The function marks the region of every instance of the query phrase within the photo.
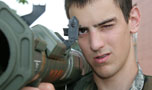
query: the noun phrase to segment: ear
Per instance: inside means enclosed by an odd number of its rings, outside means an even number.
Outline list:
[[[129,20],[129,24],[128,24],[130,28],[130,33],[136,33],[137,32],[139,28],[140,18],[140,12],[138,8],[136,7],[138,6],[133,6],[133,8],[131,10]]]

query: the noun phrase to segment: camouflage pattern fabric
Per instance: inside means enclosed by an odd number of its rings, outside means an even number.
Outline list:
[[[140,66],[138,64],[138,73],[134,81],[133,80],[132,88],[131,86],[130,90],[142,90],[144,85],[144,79],[145,79],[142,71]]]
[[[94,82],[92,72],[89,73],[89,74],[85,76],[79,81],[77,83],[74,87],[75,88],[71,90],[98,90],[95,83]],[[143,74],[141,69],[139,65],[138,67],[138,72],[135,78],[135,79],[132,84],[131,88],[128,90],[142,90],[143,89],[145,77],[144,74]]]

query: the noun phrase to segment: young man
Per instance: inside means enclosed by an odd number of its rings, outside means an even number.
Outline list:
[[[143,75],[141,70],[139,66],[136,62],[135,53],[134,49],[133,34],[137,32],[138,30],[140,19],[140,13],[137,7],[135,6],[132,7],[132,1],[130,0],[65,0],[65,5],[66,11],[68,18],[70,18],[74,16],[76,16],[78,20],[80,25],[78,41],[80,47],[87,61],[90,65],[92,68],[93,72],[89,74],[84,77],[79,81],[78,81],[74,87],[74,90],[148,90],[150,89],[145,89],[144,82],[145,84],[145,76]],[[39,89],[42,90],[44,89]]]
[[[80,0],[67,0],[66,6],[68,7],[66,9],[68,17],[71,18],[72,16],[76,16],[79,21],[80,26],[78,42],[81,49],[88,63],[89,63],[93,70],[93,77],[92,82],[94,83],[87,82],[91,85],[89,86],[88,87],[85,83],[82,88],[84,88],[83,90],[90,88],[92,88],[92,90],[98,89],[99,90],[128,90],[133,88],[134,81],[138,76],[138,72],[140,73],[142,71],[138,71],[138,66],[136,62],[135,54],[134,53],[133,38],[133,34],[137,32],[139,27],[140,15],[139,11],[137,7],[132,7],[132,1],[130,0],[82,0],[85,2],[80,2]],[[141,76],[141,82],[138,88],[142,88],[143,86],[143,76]],[[139,90],[141,89],[136,89]]]

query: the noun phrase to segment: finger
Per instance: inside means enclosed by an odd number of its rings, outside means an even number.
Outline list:
[[[54,84],[48,83],[40,83],[40,85],[38,86],[40,90],[55,90],[55,89],[53,85]]]
[[[29,87],[25,87],[20,90],[41,90],[39,88]]]

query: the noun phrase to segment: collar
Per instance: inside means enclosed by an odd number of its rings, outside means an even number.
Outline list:
[[[144,79],[145,79],[142,71],[140,66],[138,64],[138,73],[135,79],[132,84],[132,88],[131,86],[130,90],[142,90],[144,83]]]

